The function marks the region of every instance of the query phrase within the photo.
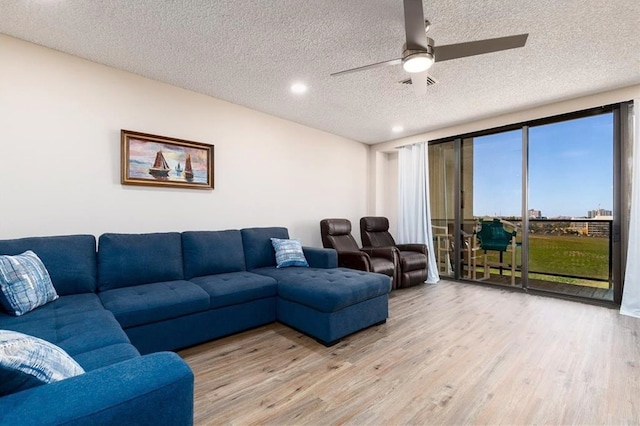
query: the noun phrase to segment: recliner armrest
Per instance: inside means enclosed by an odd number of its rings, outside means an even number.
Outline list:
[[[160,424],[193,425],[193,391],[194,377],[190,368],[176,353],[161,352],[127,360],[101,368],[64,380],[32,388],[0,398],[0,425],[109,424],[141,424],[156,425]]]
[[[309,247],[303,246],[303,251],[308,263],[310,267],[321,268],[325,269],[336,268],[338,265],[338,257],[336,252],[334,249],[324,248]]]
[[[398,244],[397,246],[400,251],[410,251],[422,253],[426,255],[428,254],[428,250],[426,245],[424,244]]]
[[[368,254],[360,251],[356,252],[338,252],[338,266],[353,269],[369,272],[372,272],[371,262]]]
[[[370,256],[375,257],[379,257],[387,259],[391,261],[395,264],[397,264],[398,251],[397,247],[389,246],[387,247],[363,247],[361,250],[366,253]]]

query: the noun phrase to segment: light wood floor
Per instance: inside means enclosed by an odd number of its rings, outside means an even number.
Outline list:
[[[600,288],[585,286],[574,284],[566,284],[538,279],[530,279],[528,281],[528,286],[530,289],[547,291],[564,295],[575,296],[602,301],[613,301],[614,293],[612,288]],[[510,285],[510,276],[505,275],[501,276],[497,274],[491,274],[491,278],[486,281],[480,281],[485,284],[497,283],[503,285]],[[520,277],[516,277],[516,287],[521,287]]]
[[[613,309],[468,284],[442,281],[436,285],[427,285],[396,291],[390,297],[390,317],[386,324],[360,332],[329,348],[283,325],[277,323],[179,352],[195,371],[195,420],[196,424],[441,424],[640,424],[640,320],[622,316]]]

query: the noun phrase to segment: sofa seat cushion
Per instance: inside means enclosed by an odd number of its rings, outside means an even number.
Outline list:
[[[21,324],[50,319],[54,319],[58,317],[66,315],[105,310],[98,296],[92,293],[85,293],[75,295],[63,296],[22,316],[18,317],[11,316],[0,310],[0,328],[5,328],[4,324]]]
[[[194,278],[191,281],[201,287],[209,294],[211,308],[216,308],[238,304],[268,297],[272,297],[277,295],[277,283],[275,279],[269,277],[248,272],[235,272]]]
[[[74,355],[73,358],[85,371],[89,371],[140,356],[140,354],[136,348],[130,343],[119,343],[110,345]]]
[[[102,292],[99,296],[104,306],[113,313],[122,327],[126,328],[179,317],[209,309],[210,305],[210,299],[209,294],[196,284],[182,280],[175,280],[115,289]]]
[[[424,269],[427,267],[427,257],[422,253],[415,252],[409,251],[401,251],[400,254],[401,269],[404,271],[411,271],[415,270]]]
[[[321,269],[317,268],[292,268],[278,269],[274,267],[267,267],[254,270],[255,273],[272,277],[278,281],[278,297],[308,306],[322,312],[334,312],[363,301],[387,294],[391,289],[390,278],[386,275],[365,272],[344,268]]]
[[[74,295],[64,296],[17,318],[0,312],[0,329],[12,330],[35,336],[59,346],[64,350],[87,371],[92,370],[127,359],[139,356],[139,352],[133,346],[112,313],[106,310],[97,295],[92,293],[85,293]]]
[[[19,332],[37,337],[59,346],[71,356],[74,357],[80,354],[119,343],[130,343],[128,338],[112,314],[104,309],[96,311],[60,315],[43,319],[31,321],[3,321],[2,328]]]

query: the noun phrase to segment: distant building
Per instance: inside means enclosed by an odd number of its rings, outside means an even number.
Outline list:
[[[539,219],[542,217],[541,212],[540,210],[530,209],[528,211],[528,215],[530,219]]]
[[[586,221],[582,222],[584,221],[576,222],[578,221],[572,222],[571,222],[568,229],[571,231],[575,232],[582,235],[588,235],[588,225],[587,218],[583,217],[573,217],[572,220],[583,219]]]
[[[587,217],[590,218],[595,218],[598,216],[612,216],[613,214],[612,210],[600,209],[599,207],[598,209],[589,211]]]
[[[570,230],[586,236],[595,237],[603,237],[610,238],[610,227],[613,217],[610,215],[602,216],[598,215],[590,218],[584,218],[584,222],[583,221],[577,222],[573,222],[569,228]],[[583,219],[583,218],[572,218],[575,219]]]
[[[613,216],[611,215],[597,215],[591,219],[596,220],[602,220],[608,222],[587,222],[587,235],[594,237],[610,237],[610,226]]]

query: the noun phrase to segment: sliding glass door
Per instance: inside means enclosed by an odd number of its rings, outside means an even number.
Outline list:
[[[460,207],[461,215],[460,240],[462,266],[460,271],[463,278],[485,282],[520,286],[521,241],[522,183],[522,130],[518,129],[481,136],[461,139],[461,200]]]
[[[528,204],[529,212],[528,257],[529,261],[528,284],[530,288],[613,301],[612,274],[612,251],[614,164],[614,129],[613,112],[593,116],[530,127],[528,140],[529,154]]]
[[[446,277],[454,277],[454,271],[452,237],[451,233],[455,222],[456,206],[454,193],[456,183],[457,161],[454,141],[452,141],[435,145],[430,145],[428,154],[430,175],[429,180],[431,200],[431,213],[435,255],[438,266],[439,274]]]
[[[440,275],[453,278],[608,301],[616,300],[621,291],[615,277],[620,271],[619,236],[621,216],[616,214],[624,171],[621,165],[619,128],[619,106],[615,106],[506,127],[500,130],[480,132],[430,144],[429,149],[430,190],[435,249]]]

